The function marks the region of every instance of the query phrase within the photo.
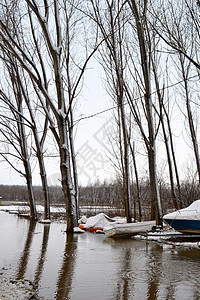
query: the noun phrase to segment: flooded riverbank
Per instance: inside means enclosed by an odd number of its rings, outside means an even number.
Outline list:
[[[145,240],[126,239],[116,240],[107,238],[102,234],[89,233],[69,235],[65,234],[66,224],[53,222],[51,225],[32,222],[4,212],[0,212],[0,276],[17,280],[30,280],[36,291],[39,299],[71,299],[76,300],[83,299],[88,300],[92,299],[99,300],[106,299],[110,300],[118,299],[122,300],[143,299],[200,299],[200,284],[199,280],[200,266],[200,250],[174,246],[150,241],[147,244]]]

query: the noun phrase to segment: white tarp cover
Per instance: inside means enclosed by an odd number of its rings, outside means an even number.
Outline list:
[[[104,229],[104,227],[112,223],[117,223],[126,221],[124,219],[120,219],[112,218],[108,217],[107,215],[103,213],[100,213],[96,215],[85,220],[85,224],[81,224],[84,226],[84,229],[95,228],[100,228]]]
[[[178,210],[174,212],[164,215],[163,219],[171,219],[192,220],[200,220],[200,200],[196,200],[190,205],[186,208]]]

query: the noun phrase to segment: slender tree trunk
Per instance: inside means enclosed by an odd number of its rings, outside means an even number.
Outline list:
[[[165,144],[166,149],[167,157],[169,172],[170,181],[171,189],[171,194],[175,209],[179,209],[178,201],[177,198],[176,194],[174,181],[173,177],[173,173],[171,157],[170,152],[168,139],[165,128],[162,112],[161,113],[161,121],[163,132],[163,133]]]
[[[130,142],[130,141],[129,139],[129,144],[130,148],[133,161],[134,170],[136,183],[137,195],[138,208],[139,212],[139,221],[142,221],[142,211],[141,202],[140,195],[139,184],[139,180],[137,168],[136,160],[135,156],[134,145],[132,146]]]
[[[73,128],[73,114],[71,110],[70,111],[70,121],[68,118],[69,134],[69,138],[71,153],[72,162],[73,172],[73,177],[75,192],[76,206],[76,210],[77,218],[79,218],[79,194],[78,177],[77,166],[76,161],[76,157],[74,145]]]
[[[31,169],[28,152],[28,148],[26,139],[25,130],[23,122],[23,118],[19,117],[18,116],[19,121],[18,123],[19,133],[20,145],[23,158],[23,162],[25,170],[25,174],[27,185],[29,199],[30,211],[31,218],[35,220],[37,217],[36,207],[33,189],[32,180],[32,174]],[[21,103],[19,103],[18,105],[19,113],[21,110]]]
[[[124,158],[124,152],[122,142],[123,138],[122,137],[121,119],[120,114],[120,109],[118,105],[117,109],[117,113],[118,119],[117,118],[118,134],[118,140],[120,156],[121,171],[123,180],[124,182],[125,174],[124,165],[124,161],[123,156]]]
[[[48,188],[47,179],[44,161],[43,149],[43,145],[45,140],[48,123],[48,119],[46,117],[45,119],[43,133],[41,140],[39,139],[39,135],[38,135],[36,122],[35,118],[33,114],[33,111],[28,94],[24,86],[25,82],[25,78],[23,84],[16,62],[12,61],[11,60],[12,65],[15,66],[11,75],[13,80],[21,91],[28,109],[30,116],[32,124],[32,129],[36,147],[36,154],[38,161],[42,186],[44,202],[44,219],[50,219],[50,210],[49,195]]]
[[[70,154],[68,142],[67,132],[66,127],[67,129],[67,123],[65,118],[61,114],[60,117],[58,121],[59,126],[58,131],[59,129],[60,144],[59,148],[60,154],[60,161],[61,179],[63,192],[66,200],[66,208],[67,228],[67,232],[73,232],[73,228],[78,225],[77,224],[76,205],[75,192],[72,180],[71,173]]]
[[[168,130],[169,134],[170,143],[171,151],[174,167],[176,179],[177,186],[178,192],[179,205],[181,209],[183,206],[181,194],[181,189],[179,177],[178,169],[176,161],[176,157],[174,149],[173,137],[170,124],[170,120],[167,112],[165,106],[163,106],[163,108],[167,121]]]
[[[44,201],[44,220],[46,220],[50,219],[50,206],[49,195],[49,191],[47,182],[47,178],[44,164],[44,160],[42,151],[41,151],[37,149],[37,156],[39,165],[41,180],[43,193]]]
[[[158,185],[156,166],[156,159],[155,140],[155,136],[153,123],[152,106],[151,91],[151,87],[149,67],[149,60],[147,54],[146,44],[144,34],[144,28],[143,26],[144,20],[140,17],[135,0],[130,0],[129,3],[135,18],[140,50],[142,70],[143,74],[145,89],[145,93],[144,97],[145,101],[146,114],[148,126],[148,134],[149,138],[148,147],[149,174],[150,178],[151,196],[152,203],[151,206],[151,219],[156,219],[157,225],[162,225],[162,212],[160,196]],[[144,12],[145,15],[147,0],[145,3]]]
[[[198,176],[199,178],[199,185],[200,183],[200,159],[199,152],[198,143],[197,139],[194,125],[192,112],[191,108],[190,101],[189,93],[187,75],[184,66],[184,60],[182,55],[180,55],[180,58],[181,68],[184,84],[185,90],[186,104],[188,120],[191,138],[192,140],[196,163]],[[188,69],[189,71],[189,67],[188,65]]]
[[[125,111],[124,110],[124,102],[122,97],[119,97],[118,99],[118,103],[120,110],[121,121],[123,137],[123,141],[124,159],[123,157],[124,165],[124,198],[125,210],[125,214],[127,218],[127,223],[133,222],[132,221],[131,201],[130,188],[130,180],[129,161],[129,146],[127,132]]]
[[[157,94],[159,102],[159,106],[160,110],[159,115],[160,121],[162,125],[162,127],[164,139],[166,151],[168,164],[169,173],[171,189],[171,195],[174,205],[174,206],[177,210],[179,207],[177,198],[175,190],[175,187],[173,175],[173,171],[171,157],[170,152],[168,139],[166,131],[165,126],[163,115],[163,95],[161,95],[158,77],[156,68],[155,63],[152,56],[151,57],[152,64],[154,76],[156,86]]]

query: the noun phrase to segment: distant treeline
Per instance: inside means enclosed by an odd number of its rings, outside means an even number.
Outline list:
[[[123,197],[123,190],[122,183],[120,180],[116,180],[110,183],[105,181],[101,183],[98,181],[90,185],[86,186],[79,186],[80,198],[80,206],[86,205],[97,206],[107,206],[119,208],[124,208]],[[26,186],[16,185],[0,185],[0,195],[3,200],[16,201],[23,201],[28,202],[28,195]],[[182,200],[186,207],[195,200],[200,198],[200,189],[198,184],[193,182],[192,183],[184,182],[181,187]],[[147,219],[149,212],[151,204],[150,185],[148,181],[144,181],[144,182],[140,184],[140,199],[142,208],[142,212],[143,218]],[[174,205],[171,196],[171,192],[170,187],[164,184],[165,183],[160,183],[159,187],[160,191],[163,209],[163,213],[165,213],[170,209],[174,209]],[[65,204],[65,203],[61,186],[49,186],[49,193],[50,201],[51,205],[58,205]],[[135,213],[135,217],[137,217],[138,211],[137,190],[135,184],[131,184],[131,198],[132,208]],[[37,203],[43,204],[43,198],[42,187],[38,186],[34,186],[34,190],[35,198]]]

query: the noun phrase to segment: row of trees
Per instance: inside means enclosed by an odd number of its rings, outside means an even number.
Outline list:
[[[157,163],[156,142],[158,138],[162,138],[165,145],[172,199],[175,207],[179,208],[184,205],[181,195],[181,188],[173,140],[176,133],[172,125],[171,116],[176,102],[185,113],[195,159],[197,172],[200,181],[200,163],[198,141],[194,111],[198,109],[199,51],[199,1],[183,0],[178,2],[171,0],[165,1],[107,0],[103,1],[93,0],[82,1],[78,0],[44,0],[43,2],[34,0],[0,0],[0,30],[1,86],[0,93],[1,113],[0,117],[1,149],[0,154],[15,170],[25,177],[29,195],[30,209],[32,218],[37,218],[32,179],[32,162],[35,161],[39,165],[45,210],[44,219],[50,219],[49,191],[45,166],[45,154],[51,137],[54,143],[53,152],[59,156],[62,188],[66,204],[67,230],[72,231],[77,224],[79,202],[78,179],[74,141],[74,121],[75,105],[83,85],[84,74],[91,58],[95,57],[104,70],[106,81],[106,88],[116,108],[115,114],[117,138],[113,146],[123,184],[123,200],[127,221],[131,222],[132,217],[130,168],[134,169],[139,213],[141,215],[140,186],[135,145],[139,139],[144,146],[148,161],[148,169],[151,194],[151,219],[156,219],[158,224],[162,224],[162,206],[157,175]],[[181,97],[171,92],[177,76],[181,90]]]
[[[100,211],[113,216],[120,215],[124,216],[123,191],[123,183],[121,177],[112,181],[107,181],[101,182],[98,180],[93,183],[86,186],[79,186],[79,205],[80,211],[88,216],[88,217],[95,213]],[[140,190],[139,188],[141,204],[141,210],[138,206],[137,195],[137,186],[135,182],[130,185],[131,193],[131,205],[134,219],[140,221],[145,220],[149,220],[151,215],[151,199],[150,182],[145,178],[140,181]],[[23,209],[24,205],[27,205],[29,198],[27,192],[27,187],[24,185],[0,185],[1,196],[4,204],[9,203],[14,203],[21,204]],[[186,207],[191,203],[191,199],[199,199],[200,195],[198,182],[190,179],[183,182],[182,181],[181,188],[182,199]],[[159,190],[162,201],[162,208],[164,214],[174,209],[174,205],[171,196],[170,186],[163,180],[159,180]],[[51,205],[59,208],[65,206],[65,201],[61,186],[49,186],[49,197]],[[33,189],[36,203],[42,205],[43,201],[43,195],[42,186],[34,186]],[[58,208],[58,212],[54,213],[52,217],[61,217],[60,210]],[[62,218],[64,218],[63,212],[62,214]]]

